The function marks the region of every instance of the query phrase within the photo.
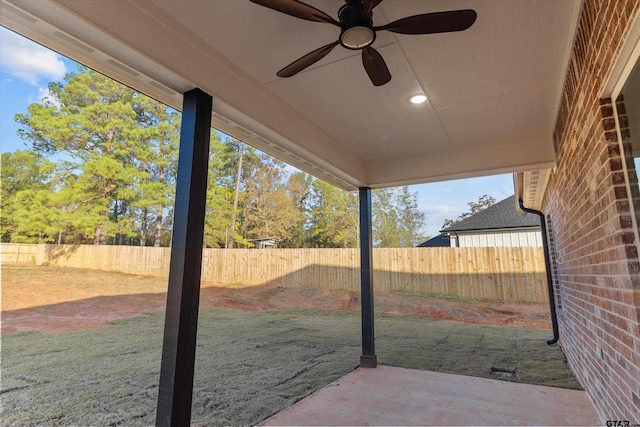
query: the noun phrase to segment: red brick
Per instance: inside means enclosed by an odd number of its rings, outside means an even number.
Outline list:
[[[550,175],[542,208],[553,220],[550,235],[556,264],[552,270],[557,293],[562,296],[563,309],[560,326],[562,347],[576,375],[592,398],[601,414],[626,414],[640,421],[640,377],[639,334],[638,314],[640,310],[640,264],[627,185],[631,184],[631,194],[640,206],[640,191],[632,185],[638,180],[634,173],[627,178],[622,170],[625,162],[633,172],[630,152],[627,110],[622,98],[616,100],[617,122],[625,144],[622,158],[615,125],[612,99],[597,99],[619,53],[640,4],[639,0],[585,0],[553,135],[558,165]],[[607,354],[604,361],[597,358],[596,347],[602,348]]]

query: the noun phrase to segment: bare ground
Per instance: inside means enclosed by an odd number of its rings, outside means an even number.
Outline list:
[[[166,301],[166,279],[91,270],[48,267],[20,266],[3,266],[2,277],[2,334],[33,330],[51,332],[59,332],[104,327],[119,319],[133,318],[147,313],[164,311]],[[479,324],[506,325],[533,328],[550,329],[549,306],[538,304],[464,300],[449,296],[428,296],[389,294],[375,294],[376,313],[403,315],[414,315],[420,318],[445,319]],[[274,308],[294,308],[336,311],[358,311],[360,307],[359,294],[351,291],[327,291],[320,289],[298,289],[258,286],[243,287],[208,283],[202,284],[200,305],[202,309],[224,307],[247,311],[259,311]]]

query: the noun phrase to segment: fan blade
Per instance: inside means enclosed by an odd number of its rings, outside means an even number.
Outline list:
[[[305,69],[326,56],[340,42],[336,41],[315,50],[307,54],[295,61],[276,73],[277,77],[290,77]]]
[[[337,26],[341,26],[338,22],[322,11],[311,6],[296,0],[249,0],[252,2],[294,17],[315,22],[323,22],[332,24]]]
[[[382,0],[364,0],[363,3],[363,11],[362,18],[363,18],[367,17],[370,12],[382,2]]]
[[[387,83],[392,79],[389,71],[383,58],[374,48],[367,46],[362,51],[362,57],[363,65],[370,79],[374,86],[381,86]]]
[[[424,14],[416,15],[401,19],[379,27],[374,27],[374,31],[385,30],[402,34],[428,34],[461,31],[468,29],[475,22],[477,15],[474,10],[467,9],[467,10],[450,11]]]

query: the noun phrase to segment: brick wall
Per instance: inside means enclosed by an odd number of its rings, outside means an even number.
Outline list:
[[[560,319],[560,342],[576,375],[589,394],[603,420],[629,420],[631,424],[640,422],[640,328],[638,323],[640,302],[640,266],[633,227],[631,206],[627,192],[611,100],[600,98],[604,84],[623,44],[632,21],[638,10],[638,0],[585,0],[554,134],[558,163],[550,179],[542,210],[552,218],[558,283],[561,289],[563,310]]]

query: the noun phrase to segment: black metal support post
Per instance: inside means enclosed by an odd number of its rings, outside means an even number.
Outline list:
[[[199,89],[184,93],[174,219],[163,346],[156,422],[156,426],[186,426],[190,425],[199,299],[204,230],[204,223],[212,106],[212,97]]]
[[[552,323],[553,338],[546,341],[549,346],[559,341],[559,331],[555,301],[555,292],[553,287],[553,283],[551,269],[551,264],[549,250],[545,216],[543,212],[533,209],[525,207],[523,201],[519,200],[519,207],[525,212],[538,215],[540,220],[542,240],[546,271],[546,276],[548,289],[551,321]]]
[[[362,353],[359,366],[369,368],[375,368],[377,365],[377,357],[375,353],[374,316],[373,277],[372,261],[373,257],[372,230],[372,217],[371,188],[364,187],[359,189],[360,233],[361,275],[361,308],[362,330]]]

